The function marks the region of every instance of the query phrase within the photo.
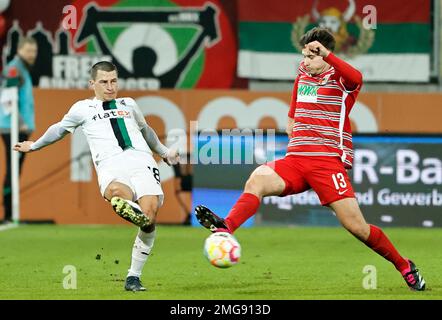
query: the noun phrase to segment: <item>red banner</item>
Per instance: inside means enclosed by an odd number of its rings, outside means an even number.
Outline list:
[[[376,10],[378,22],[385,23],[396,23],[400,22],[411,23],[430,23],[430,10],[431,4],[430,0],[411,0],[405,2],[401,0],[356,0],[352,1],[344,0],[306,0],[302,1],[284,0],[273,1],[270,6],[268,1],[244,0],[238,1],[239,13],[239,21],[269,22],[274,22],[278,21],[291,22],[297,17],[301,15],[311,14],[314,7],[320,12],[325,9],[335,8],[341,12],[345,12],[351,2],[355,4],[355,13],[360,16],[364,15],[363,9],[367,6],[373,6]]]

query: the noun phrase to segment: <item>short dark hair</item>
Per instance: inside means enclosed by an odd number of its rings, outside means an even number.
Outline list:
[[[319,27],[315,27],[303,35],[299,41],[299,44],[303,47],[307,44],[314,41],[318,41],[319,42],[330,51],[334,51],[336,42],[334,37],[332,33],[326,28]]]
[[[20,49],[26,44],[37,45],[37,41],[32,37],[31,37],[25,36],[27,37],[20,37],[18,43],[17,48]]]
[[[96,63],[91,67],[90,72],[90,76],[92,80],[95,80],[97,75],[98,70],[104,71],[107,72],[116,71],[118,72],[116,67],[112,62],[106,61],[101,61]]]

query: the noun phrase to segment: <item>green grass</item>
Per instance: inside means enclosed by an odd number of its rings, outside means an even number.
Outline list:
[[[142,281],[149,291],[141,293],[124,292],[123,286],[130,260],[131,249],[137,228],[128,226],[25,226],[0,232],[0,300],[7,299],[147,299],[151,300],[224,299],[382,299],[442,299],[441,253],[442,229],[385,229],[386,232],[402,254],[413,259],[422,272],[427,282],[428,290],[424,292],[410,292],[393,265],[374,253],[340,228],[295,228],[259,227],[239,230],[236,235],[242,246],[242,258],[239,264],[229,269],[217,269],[207,262],[202,253],[203,241],[208,234],[205,229],[175,226],[158,226],[156,244],[143,272]],[[77,290],[63,290],[63,268],[67,265],[75,266],[77,273]],[[367,290],[362,287],[363,280],[367,275],[362,272],[364,265],[375,265],[377,273],[377,290]]]

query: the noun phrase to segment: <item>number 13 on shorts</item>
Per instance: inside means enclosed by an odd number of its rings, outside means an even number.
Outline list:
[[[338,190],[342,188],[347,188],[347,183],[345,179],[345,177],[343,173],[335,173],[337,174],[332,174],[332,178],[334,185],[337,191]]]

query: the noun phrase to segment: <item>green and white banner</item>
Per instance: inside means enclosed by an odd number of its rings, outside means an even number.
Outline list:
[[[265,1],[241,0],[239,4],[239,52],[237,74],[241,77],[256,79],[287,80],[294,79],[299,64],[302,60],[301,49],[298,41],[305,32],[318,25],[325,26],[332,30],[336,39],[336,53],[361,71],[365,81],[420,82],[428,82],[430,77],[432,42],[430,7],[430,0],[411,0],[404,3],[398,0],[385,1],[377,0],[315,0],[303,1],[281,0],[274,1],[271,6]]]

